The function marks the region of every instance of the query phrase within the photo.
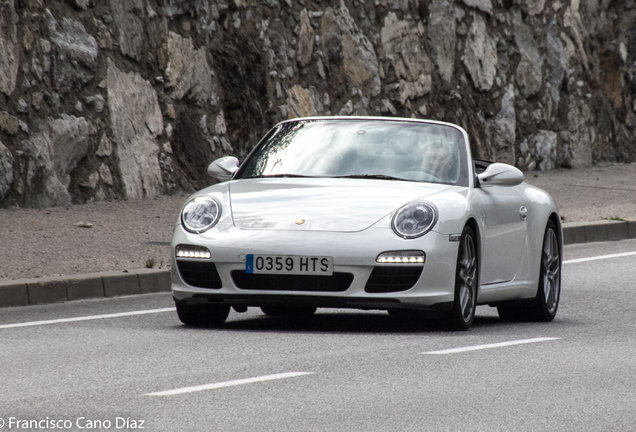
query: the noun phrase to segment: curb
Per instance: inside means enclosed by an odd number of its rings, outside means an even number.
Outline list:
[[[580,243],[593,242],[611,241],[636,238],[636,221],[598,221],[594,222],[579,222],[565,223],[562,225],[563,231],[563,240],[565,245]]]
[[[45,304],[93,298],[103,298],[128,295],[164,292],[169,292],[171,288],[171,277],[170,270],[164,269],[136,269],[138,270],[104,272],[66,276],[0,281],[0,307],[21,306]]]
[[[128,271],[116,271],[64,276],[28,279],[0,281],[0,307],[36,305],[95,298],[104,298],[129,295],[167,292],[171,291],[171,275],[169,269],[139,269]],[[611,241],[636,238],[636,221],[598,221],[596,222],[575,222],[562,224],[564,245],[591,242]]]

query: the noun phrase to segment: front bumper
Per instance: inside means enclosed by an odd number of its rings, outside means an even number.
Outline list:
[[[214,302],[237,306],[287,305],[373,309],[408,308],[427,310],[448,310],[452,305],[454,297],[455,269],[459,242],[451,242],[448,236],[431,231],[421,238],[408,240],[397,237],[391,229],[372,227],[363,231],[350,233],[306,231],[258,230],[238,229],[232,226],[221,226],[202,234],[192,234],[177,225],[172,244],[172,291],[175,302],[182,303]],[[237,276],[245,270],[245,254],[323,256],[333,257],[334,273],[352,275],[351,282],[344,288],[320,288],[322,279],[315,280],[301,291],[282,285],[279,290],[271,282],[265,287],[247,287]],[[395,268],[402,265],[376,262],[377,256],[385,251],[422,250],[427,256],[419,278],[415,278],[413,287],[395,292],[369,292],[368,283],[372,274],[383,273],[382,268]],[[176,245],[185,245],[205,246],[211,253],[210,259],[197,259],[177,258],[182,263],[214,263],[219,280],[207,288],[192,286],[186,282],[174,253]],[[277,284],[284,284],[284,278],[274,279]],[[411,269],[418,264],[409,264]]]

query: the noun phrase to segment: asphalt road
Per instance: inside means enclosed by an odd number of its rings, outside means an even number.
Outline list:
[[[381,312],[321,310],[313,317],[302,320],[266,317],[255,309],[240,315],[233,312],[222,330],[186,328],[177,320],[169,294],[163,294],[4,309],[0,313],[0,431],[21,430],[270,431],[635,431],[636,423],[636,254],[579,262],[571,260],[636,251],[636,240],[566,246],[561,307],[554,323],[500,323],[494,309],[480,306],[475,326],[467,333],[450,333],[423,326],[403,325]],[[467,347],[480,349],[447,352],[443,350]],[[147,313],[118,315],[134,311]]]

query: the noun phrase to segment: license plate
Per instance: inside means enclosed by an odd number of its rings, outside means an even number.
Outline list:
[[[246,257],[246,273],[251,274],[267,273],[274,274],[295,274],[320,275],[329,276],[333,274],[333,262],[332,257],[294,256],[284,256],[262,255],[248,254]]]

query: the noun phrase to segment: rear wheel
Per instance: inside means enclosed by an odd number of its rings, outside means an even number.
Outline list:
[[[498,312],[501,319],[509,321],[527,321],[548,322],[553,320],[556,315],[558,308],[560,296],[561,280],[561,267],[562,263],[559,244],[556,227],[552,221],[549,221],[546,228],[541,253],[541,263],[537,294],[533,301],[529,304],[506,304],[498,306]]]
[[[475,235],[471,227],[466,226],[462,233],[457,259],[455,285],[455,295],[453,307],[448,313],[445,318],[446,323],[450,329],[454,330],[465,331],[471,327],[474,321],[476,306],[476,301],[478,274],[478,258]]]
[[[198,326],[217,327],[222,325],[226,320],[229,314],[230,306],[222,305],[192,304],[183,304],[177,303],[176,306],[177,313],[179,318],[183,324],[191,326]]]
[[[261,309],[263,313],[269,316],[290,316],[297,317],[312,316],[316,311],[318,307],[302,306],[304,307],[286,306],[262,306]]]

